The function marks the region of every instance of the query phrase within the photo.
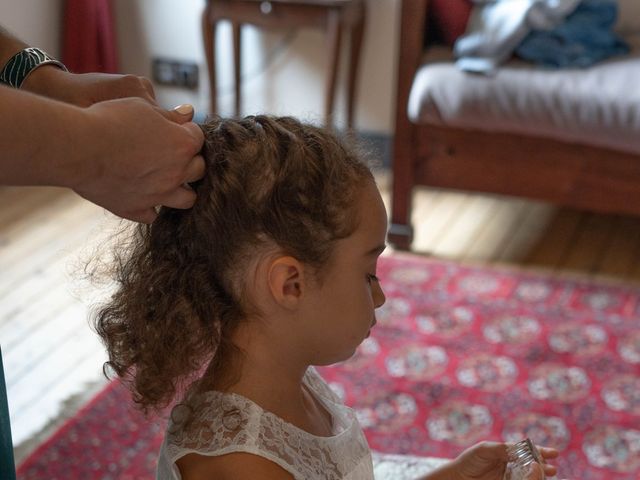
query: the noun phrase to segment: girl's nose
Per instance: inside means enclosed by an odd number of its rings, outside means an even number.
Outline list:
[[[382,306],[385,302],[386,298],[382,289],[380,282],[374,282],[373,290],[373,294],[374,308],[378,308]]]

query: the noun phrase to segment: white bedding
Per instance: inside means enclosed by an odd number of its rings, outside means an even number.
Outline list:
[[[414,123],[443,125],[470,129],[518,133],[610,148],[640,154],[640,33],[626,38],[632,46],[632,55],[613,58],[587,69],[567,70],[547,70],[516,60],[506,63],[493,78],[462,72],[450,61],[441,61],[447,55],[442,50],[432,49],[426,58],[429,63],[420,68],[414,80],[408,106],[409,117]]]

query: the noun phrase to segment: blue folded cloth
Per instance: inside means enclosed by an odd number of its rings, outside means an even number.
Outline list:
[[[463,70],[487,74],[495,73],[498,66],[511,57],[524,38],[534,29],[547,30],[561,24],[563,20],[577,8],[580,0],[473,0],[474,5],[465,34],[456,41],[454,49],[458,67]]]
[[[618,6],[616,0],[582,0],[575,10],[560,25],[548,30],[532,30],[516,49],[515,53],[520,57],[531,62],[552,68],[587,67],[597,62],[612,56],[629,53],[629,46],[612,30],[617,17]]]

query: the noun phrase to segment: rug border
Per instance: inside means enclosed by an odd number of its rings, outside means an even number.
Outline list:
[[[640,280],[637,281],[619,278],[612,275],[597,274],[580,272],[576,270],[560,270],[549,267],[530,265],[524,266],[502,261],[492,262],[479,260],[465,259],[454,259],[439,257],[426,252],[417,252],[398,250],[393,250],[391,245],[387,245],[387,249],[382,255],[382,257],[398,257],[413,258],[417,257],[424,260],[436,263],[440,263],[451,264],[463,267],[474,268],[487,268],[505,272],[513,273],[537,275],[560,280],[565,280],[585,284],[602,284],[608,286],[625,287],[637,290],[640,289]]]
[[[92,399],[75,412],[72,417],[62,424],[59,428],[52,432],[50,436],[31,452],[16,468],[16,473],[19,473],[27,469],[48,446],[52,444],[57,437],[65,433],[76,424],[83,415],[121,383],[118,379],[111,379]]]

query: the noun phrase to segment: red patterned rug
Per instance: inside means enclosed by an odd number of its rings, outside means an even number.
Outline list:
[[[373,450],[451,458],[467,446],[483,439],[519,440],[525,436],[560,449],[563,454],[558,462],[561,477],[584,480],[637,480],[640,476],[640,288],[553,277],[510,270],[467,266],[406,255],[394,255],[380,260],[379,272],[388,301],[378,314],[378,324],[351,361],[319,371],[357,412]],[[125,390],[113,382],[19,467],[19,479],[153,479],[156,455],[163,436],[163,421],[150,422],[132,409]]]

